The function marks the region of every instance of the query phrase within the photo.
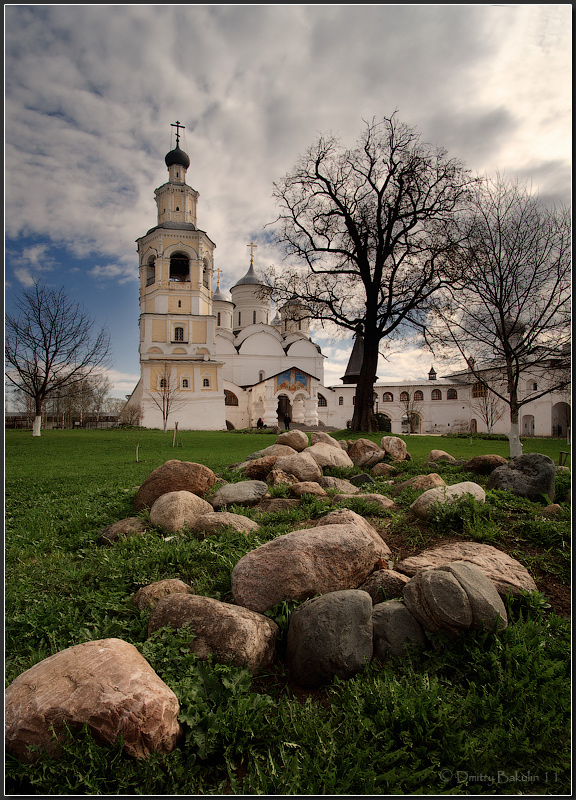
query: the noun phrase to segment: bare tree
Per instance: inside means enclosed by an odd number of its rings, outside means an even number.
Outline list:
[[[456,277],[436,306],[435,324],[429,329],[430,341],[456,352],[465,359],[472,375],[510,409],[510,456],[514,457],[522,453],[519,429],[519,413],[522,406],[568,385],[571,285],[570,214],[567,208],[548,209],[522,184],[499,177],[495,181],[488,180],[478,187],[469,212],[460,223],[462,243],[456,254],[458,272],[465,277]],[[539,374],[540,380],[525,380]]]
[[[157,390],[148,392],[149,397],[160,410],[162,414],[163,426],[163,431],[166,432],[170,414],[174,412],[182,403],[181,393],[176,380],[172,377],[170,367],[164,363],[163,372],[157,376],[158,384]]]
[[[399,405],[401,410],[402,416],[406,421],[408,429],[407,433],[416,433],[420,432],[420,425],[422,405],[420,395],[417,394],[414,386],[407,386],[400,392],[399,399]]]
[[[5,355],[7,366],[6,377],[15,386],[34,401],[35,411],[33,435],[40,436],[42,412],[46,399],[69,387],[84,381],[107,362],[109,354],[109,337],[104,328],[93,334],[93,322],[78,305],[69,301],[63,289],[55,291],[36,283],[32,289],[24,291],[22,296],[17,302],[18,316],[7,315],[5,325]]]
[[[275,186],[275,197],[280,208],[277,243],[283,246],[287,255],[297,258],[300,273],[271,270],[271,280],[278,298],[297,297],[311,318],[334,325],[363,339],[364,352],[357,388],[352,430],[372,430],[374,422],[372,402],[380,345],[387,338],[406,335],[409,330],[422,328],[431,295],[444,284],[446,255],[452,249],[451,219],[467,198],[473,181],[460,162],[448,159],[445,151],[422,143],[415,130],[398,121],[395,114],[378,122],[367,123],[355,149],[344,149],[336,138],[322,136],[300,160],[293,172]]]
[[[496,423],[504,416],[505,410],[505,406],[497,395],[483,383],[477,384],[476,397],[473,396],[470,402],[470,407],[474,413],[478,415],[486,425],[487,432],[491,434]]]

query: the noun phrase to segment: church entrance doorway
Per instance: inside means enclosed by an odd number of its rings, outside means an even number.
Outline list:
[[[282,394],[278,396],[278,404],[277,411],[278,423],[280,427],[284,428],[284,419],[286,414],[292,419],[292,407],[288,396]]]

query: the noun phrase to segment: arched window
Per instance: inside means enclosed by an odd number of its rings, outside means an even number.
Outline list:
[[[174,341],[177,342],[183,342],[184,340],[184,328],[182,327],[175,327],[174,330]]]
[[[241,324],[241,312],[238,312],[238,326],[242,325]]]
[[[253,324],[256,324],[256,312],[254,309],[253,314]]]
[[[217,317],[217,326],[220,327],[221,325],[221,314],[222,313],[218,312]]]
[[[458,399],[457,391],[454,389],[448,389],[447,392],[447,399],[449,400],[453,400]]]
[[[208,266],[204,263],[203,274],[203,285],[206,289],[207,288],[209,287],[209,270]]]
[[[383,402],[393,402],[393,394],[390,392],[385,392],[383,395]]]
[[[400,401],[407,402],[405,401],[409,401],[409,394],[407,391],[403,391],[400,395]]]
[[[163,377],[159,379],[159,388],[162,389],[166,389],[168,386],[168,382],[167,378]]]
[[[487,389],[486,385],[480,382],[476,382],[472,387],[472,398],[482,398],[487,396]]]
[[[431,395],[431,399],[434,400],[441,400],[442,398],[442,394],[440,390],[438,389],[433,389]]]
[[[322,394],[318,393],[318,407],[327,407],[327,401],[325,397]]]
[[[344,403],[344,398],[341,396],[340,396],[338,401],[340,406],[342,406]]]
[[[202,381],[203,388],[209,388],[210,386],[210,378],[203,378],[203,383]]]
[[[155,261],[154,257],[150,257],[147,264],[146,269],[146,286],[152,285],[155,281]]]
[[[259,381],[263,381],[265,378],[265,372],[261,370],[260,372],[259,370]]]
[[[414,394],[414,400],[417,401],[423,401],[424,397],[423,393],[421,390],[417,390]]]
[[[225,406],[238,406],[238,399],[236,395],[230,391],[225,389],[224,391],[225,399]]]
[[[182,388],[185,389],[189,388],[189,380],[186,378],[185,377],[182,381]]]
[[[185,253],[177,252],[170,256],[170,281],[188,282],[190,280],[189,265],[189,258]]]

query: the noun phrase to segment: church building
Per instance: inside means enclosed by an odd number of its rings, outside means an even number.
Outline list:
[[[214,267],[215,242],[198,226],[197,211],[199,193],[185,182],[191,160],[179,146],[180,123],[176,123],[176,147],[165,156],[169,180],[155,191],[158,223],[137,240],[140,284],[140,381],[128,401],[124,414],[131,412],[143,427],[164,428],[178,423],[179,429],[210,430],[256,426],[260,418],[266,426],[276,426],[287,414],[293,422],[318,426],[318,388],[323,384],[324,358],[319,347],[311,341],[309,322],[297,298],[291,298],[272,316],[271,289],[260,280],[254,266],[254,244],[250,243],[250,261],[246,274],[231,287],[229,297],[220,290],[220,270]],[[212,290],[216,273],[216,289]]]
[[[310,337],[310,320],[296,294],[275,312],[272,307],[271,290],[260,278],[254,264],[254,243],[249,243],[249,264],[245,275],[231,287],[229,296],[220,289],[220,268],[215,269],[215,244],[206,232],[198,227],[197,210],[199,193],[185,182],[191,159],[179,146],[181,124],[176,122],[176,147],[165,156],[169,180],[156,190],[157,224],[136,241],[139,256],[140,340],[140,379],[121,416],[148,428],[207,430],[256,427],[259,420],[267,427],[283,426],[285,414],[296,424],[344,429],[351,423],[362,355],[362,340],[356,339],[341,386],[324,387],[324,355]],[[468,370],[439,379],[432,368],[427,378],[414,382],[376,383],[374,389],[374,409],[384,429],[394,434],[491,432],[504,434],[510,429],[506,404],[496,402]],[[526,404],[522,410],[520,435],[566,436],[570,423],[570,394],[554,392]],[[523,398],[536,397],[551,375],[549,365],[543,364],[526,372],[520,387]]]

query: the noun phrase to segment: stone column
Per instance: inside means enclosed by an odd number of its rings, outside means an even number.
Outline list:
[[[273,397],[264,399],[264,410],[263,421],[266,426],[275,428],[278,426],[277,409],[278,399]]]
[[[292,420],[293,422],[305,424],[305,410],[304,401],[301,397],[293,401],[292,406]]]
[[[317,397],[312,396],[304,400],[305,415],[304,424],[312,426],[318,426],[318,414]]]

